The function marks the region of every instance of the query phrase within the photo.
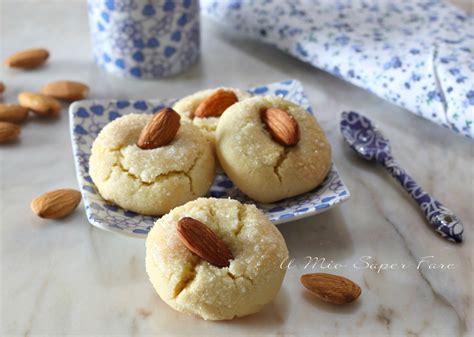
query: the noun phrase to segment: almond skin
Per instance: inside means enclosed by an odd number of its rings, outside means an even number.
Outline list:
[[[3,121],[13,123],[20,123],[24,121],[25,121],[28,116],[28,109],[19,105],[11,104],[0,104],[0,121]]]
[[[262,111],[261,116],[262,121],[271,135],[274,140],[281,145],[286,146],[295,146],[299,141],[300,137],[299,126],[296,120],[287,112],[281,109],[277,108],[270,108]]]
[[[361,294],[361,289],[357,284],[350,280],[341,276],[324,273],[314,273],[310,274],[302,275],[300,279],[301,283],[316,296],[323,301],[335,304],[346,304],[355,301]]]
[[[234,92],[228,90],[220,89],[212,94],[200,103],[194,112],[194,117],[199,117],[203,118],[208,117],[216,117],[221,116],[226,109],[230,106],[238,102],[238,98]]]
[[[72,101],[84,99],[86,98],[89,92],[89,87],[83,83],[72,81],[62,80],[47,83],[41,90],[42,93],[48,96],[54,97],[54,98],[67,101]]]
[[[232,259],[234,258],[230,250],[224,241],[219,238],[211,229],[201,222],[190,217],[183,217],[177,223],[177,229],[178,235],[184,245],[192,252],[204,260],[205,260],[211,264],[220,268],[229,266]]]
[[[74,189],[59,189],[53,191],[47,192],[34,199],[31,203],[31,209],[38,217],[49,219],[57,219],[62,218],[72,213],[81,201],[81,193]]]
[[[0,143],[4,143],[12,141],[16,139],[17,139],[21,132],[21,130],[19,126],[15,124],[7,122],[0,122]]]
[[[171,143],[175,137],[180,127],[180,115],[171,108],[165,107],[153,116],[153,117],[143,129],[136,145],[142,149],[154,149]]]
[[[5,91],[5,87],[4,83],[0,81],[0,94],[1,94]]]
[[[18,99],[20,105],[31,110],[36,114],[40,116],[47,117],[54,117],[58,116],[62,108],[60,103],[55,99],[51,97],[47,96],[43,94],[30,92],[24,92],[19,94]]]
[[[32,49],[29,49],[18,52],[10,56],[4,61],[5,65],[13,68],[30,69],[36,68],[44,64],[49,57],[49,53],[46,49],[40,48],[36,48]]]

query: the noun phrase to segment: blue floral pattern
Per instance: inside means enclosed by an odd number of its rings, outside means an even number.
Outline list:
[[[87,215],[91,224],[103,229],[137,237],[145,237],[156,219],[155,217],[140,215],[123,209],[107,202],[99,195],[88,173],[90,152],[93,141],[104,126],[111,121],[121,116],[134,112],[151,114],[159,110],[163,107],[172,105],[174,100],[141,100],[137,101],[121,100],[88,100],[73,103],[70,108],[70,128],[77,175],[79,184],[83,197]],[[334,164],[331,171],[321,186],[305,194],[270,204],[255,204],[275,223],[283,223],[322,212],[347,199],[350,195]],[[272,94],[279,95],[302,106],[312,113],[311,108],[300,83],[293,80],[288,80],[254,88],[249,91],[255,94]],[[219,172],[207,196],[222,198],[230,197],[246,203],[256,203],[238,190],[223,172]]]
[[[291,1],[269,0],[262,1],[240,0],[201,0],[202,9],[205,14],[249,36],[276,46],[300,59],[372,92],[425,118],[474,139],[474,51],[473,16],[440,0],[365,1],[361,0],[295,0]]]
[[[342,112],[342,119],[340,125],[342,134],[347,143],[361,156],[368,160],[375,161],[383,165],[411,196],[419,205],[433,229],[446,239],[457,242],[462,242],[463,226],[461,222],[454,213],[425,191],[411,178],[409,174],[396,163],[391,153],[390,145],[389,141],[368,118],[356,112]]]
[[[199,0],[88,0],[89,21],[94,55],[97,64],[111,73],[142,78],[159,78],[174,75],[188,68],[198,60],[200,52],[199,17]]]

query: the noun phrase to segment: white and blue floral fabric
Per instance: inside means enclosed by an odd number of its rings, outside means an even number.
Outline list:
[[[474,21],[473,16],[449,4],[436,0],[367,1],[355,0],[257,0],[201,0],[202,11],[207,15],[249,36],[271,44],[302,60],[374,93],[427,119],[468,137],[474,138]]]

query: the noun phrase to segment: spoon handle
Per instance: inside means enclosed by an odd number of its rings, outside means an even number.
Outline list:
[[[435,231],[445,238],[452,241],[458,242],[462,242],[463,226],[454,213],[425,191],[396,163],[392,157],[388,156],[382,162],[383,165],[411,196],[419,205],[423,211],[428,221]]]

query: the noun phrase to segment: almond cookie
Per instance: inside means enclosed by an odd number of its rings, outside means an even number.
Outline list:
[[[158,115],[153,116],[140,114],[130,114],[117,119],[105,126],[93,143],[89,164],[89,173],[100,194],[103,198],[116,204],[127,210],[147,215],[161,215],[176,207],[205,194],[211,185],[215,175],[215,163],[211,145],[203,135],[192,125],[188,123],[179,122],[179,115],[174,111],[178,123],[173,135],[169,137],[170,128],[166,126],[160,130],[160,126],[153,125],[150,121],[154,121]],[[152,135],[148,140],[144,139],[142,131],[146,131]],[[165,144],[156,137],[158,131],[158,136],[168,138]],[[163,130],[167,134],[160,134]]]
[[[247,205],[231,199],[201,198],[176,208],[158,220],[148,235],[146,243],[146,269],[152,284],[159,295],[168,305],[180,312],[197,315],[207,320],[226,320],[251,314],[257,312],[274,298],[280,289],[286,270],[280,267],[281,263],[288,258],[288,251],[283,237],[276,227],[254,205]],[[191,219],[200,223],[202,228],[188,228],[188,235],[179,227],[182,222]],[[218,265],[223,256],[230,256],[224,259],[225,265]],[[218,240],[220,245],[213,244]]]
[[[216,150],[220,164],[228,176],[241,191],[258,202],[268,203],[294,196],[310,191],[321,183],[327,175],[331,167],[331,149],[323,130],[313,116],[300,106],[276,96],[256,96],[235,104],[226,110],[220,119],[216,133]]]
[[[197,92],[191,95],[185,97],[176,102],[173,108],[176,111],[182,116],[183,120],[192,122],[192,124],[198,127],[211,142],[213,145],[215,142],[215,131],[220,117],[225,110],[230,106],[251,96],[248,92],[237,89],[227,88],[220,87],[222,88],[209,89]]]

